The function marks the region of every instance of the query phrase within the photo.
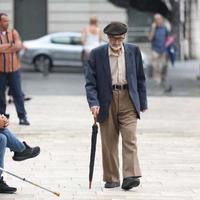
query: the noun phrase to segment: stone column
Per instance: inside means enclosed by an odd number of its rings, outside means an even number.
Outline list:
[[[191,27],[190,33],[191,31],[190,42],[190,49],[192,58],[195,58],[200,59],[200,0],[192,0],[191,5],[191,18],[190,22],[191,24],[190,29]]]

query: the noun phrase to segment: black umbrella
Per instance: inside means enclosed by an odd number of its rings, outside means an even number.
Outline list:
[[[145,12],[159,13],[168,18],[171,18],[172,10],[172,3],[177,1],[173,0],[154,0],[153,2],[148,0],[108,0],[112,3],[120,7],[128,8],[132,7],[136,9]]]
[[[94,122],[94,123],[92,127],[91,145],[90,159],[89,170],[89,189],[91,189],[92,180],[93,176],[94,166],[95,157],[96,149],[96,143],[97,139],[98,127],[95,119]]]

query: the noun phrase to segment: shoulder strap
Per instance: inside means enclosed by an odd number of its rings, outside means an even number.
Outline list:
[[[14,36],[14,27],[12,30],[12,39],[13,43],[15,43]]]
[[[2,38],[1,37],[1,33],[0,35],[0,43],[3,44]]]

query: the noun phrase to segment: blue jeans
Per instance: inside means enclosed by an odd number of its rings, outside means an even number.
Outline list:
[[[26,112],[24,104],[24,98],[22,92],[21,85],[21,81],[20,72],[19,70],[14,72],[8,73],[0,72],[0,114],[5,114],[6,112],[6,102],[5,93],[7,85],[9,85],[16,109],[18,117],[19,118],[26,118]]]
[[[4,159],[6,147],[7,147],[11,150],[9,151],[18,152],[22,152],[25,148],[24,144],[17,139],[14,134],[9,131],[9,129],[5,128],[4,129],[0,129],[0,167],[4,168]],[[0,170],[0,178],[2,173]]]

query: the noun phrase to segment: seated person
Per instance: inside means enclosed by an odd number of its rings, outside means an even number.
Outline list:
[[[7,118],[3,115],[0,115],[0,167],[3,168],[4,168],[4,159],[6,147],[10,149],[10,151],[14,151],[13,160],[18,161],[22,161],[31,158],[35,157],[40,154],[40,149],[38,146],[33,148],[29,146],[24,142],[19,141],[16,137],[7,127],[9,123]],[[16,188],[8,186],[4,180],[3,179],[2,172],[0,169],[0,193],[8,193],[10,194],[16,192],[17,190]]]

